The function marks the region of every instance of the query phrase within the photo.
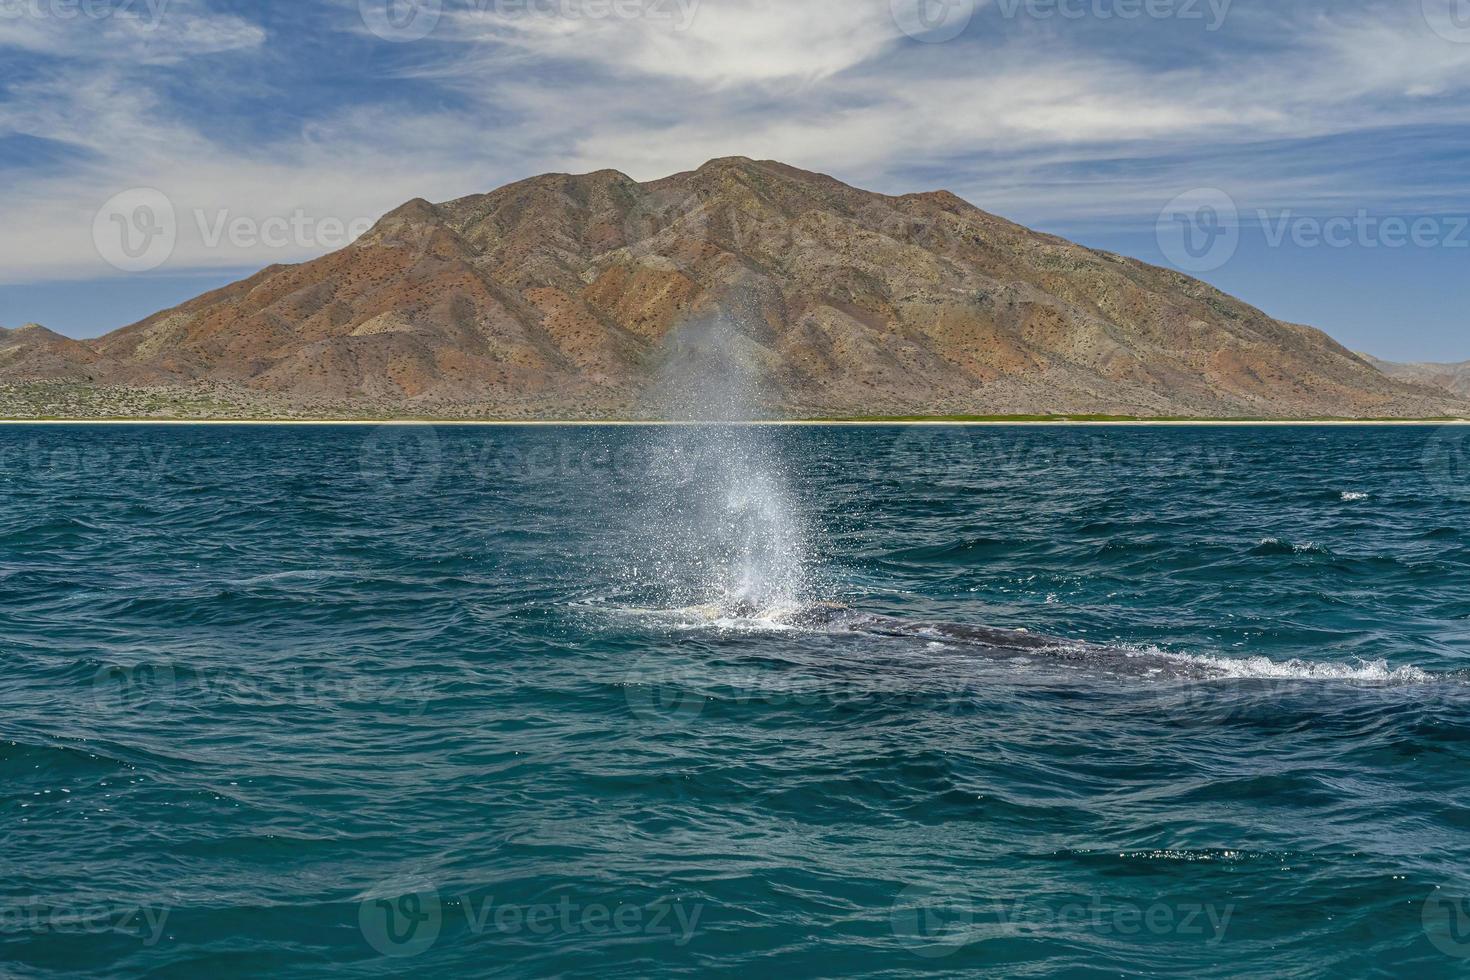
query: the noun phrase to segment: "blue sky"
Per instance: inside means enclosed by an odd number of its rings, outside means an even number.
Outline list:
[[[540,172],[616,168],[644,180],[728,154],[778,159],[889,193],[947,187],[983,208],[1046,231],[1192,272],[1280,317],[1319,326],[1350,346],[1397,359],[1470,359],[1470,0],[526,0],[0,0],[0,326],[39,321],[74,336],[94,336],[274,262],[301,261],[339,246],[378,215],[415,196],[441,201]],[[116,209],[135,217],[141,199],[156,220],[165,201],[174,233],[163,251],[122,259],[105,236],[127,234]],[[1180,247],[1186,234],[1213,235],[1228,230],[1206,257]]]

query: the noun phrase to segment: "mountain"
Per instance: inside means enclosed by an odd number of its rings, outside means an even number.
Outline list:
[[[6,368],[0,380],[62,378],[133,391],[215,393],[232,404],[260,403],[261,414],[414,415],[469,417],[599,417],[657,413],[664,387],[677,384],[690,346],[711,345],[755,374],[766,411],[803,416],[998,414],[1080,414],[1227,416],[1437,416],[1470,414],[1470,403],[1437,389],[1390,379],[1316,329],[1278,321],[1194,278],[1022,228],[943,191],[889,197],[775,162],[727,157],[661,180],[641,184],[616,171],[542,175],[449,203],[407,202],[349,247],[301,265],[279,265],[99,338],[69,347],[49,342]]]
[[[67,338],[34,322],[15,329],[0,328],[0,382],[39,379],[61,379],[81,381],[93,381],[104,375],[111,375],[117,368],[95,349],[84,343]]]
[[[1388,376],[1410,382],[1441,388],[1461,397],[1470,398],[1470,361],[1455,363],[1435,363],[1423,362],[1405,363],[1385,361],[1365,354],[1359,354],[1362,358]]]

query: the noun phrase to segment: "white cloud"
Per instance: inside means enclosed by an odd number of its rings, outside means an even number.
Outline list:
[[[886,3],[866,0],[636,0],[598,4],[577,0],[556,3],[565,16],[551,16],[546,5],[531,2],[529,9],[509,0],[447,14],[437,36],[445,40],[513,46],[537,57],[595,63],[619,72],[632,72],[714,86],[824,79],[868,60],[901,35]],[[637,16],[617,16],[619,10],[639,11]],[[589,10],[609,15],[591,17]]]
[[[166,193],[183,219],[178,248],[165,271],[299,260],[329,250],[304,243],[281,249],[209,247],[195,227],[197,213],[263,218],[305,212],[346,222],[375,216],[414,196],[444,200],[545,170],[620,169],[647,180],[732,154],[778,159],[892,193],[946,185],[992,211],[1030,220],[1139,221],[1187,186],[1227,186],[1244,207],[1370,205],[1392,200],[1405,208],[1464,196],[1452,181],[1404,188],[1363,159],[1353,176],[1323,174],[1342,160],[1288,149],[1307,140],[1393,126],[1470,123],[1470,106],[1456,96],[1470,84],[1470,45],[1451,45],[1398,7],[1375,6],[1309,19],[1258,13],[1245,34],[1272,39],[1269,54],[1221,34],[1213,56],[1163,68],[1022,23],[998,35],[976,21],[969,34],[949,44],[919,44],[900,37],[885,0],[702,0],[687,24],[674,3],[667,18],[563,18],[447,10],[433,39],[392,49],[412,59],[395,78],[453,95],[426,111],[423,101],[398,102],[394,76],[384,79],[378,101],[306,120],[300,130],[247,146],[225,146],[191,126],[153,88],[137,83],[132,64],[169,62],[168,71],[194,71],[178,62],[212,52],[259,47],[265,32],[233,16],[210,14],[196,4],[173,6],[146,38],[132,25],[104,25],[94,36],[34,23],[0,23],[0,41],[74,58],[86,66],[15,85],[0,108],[0,131],[66,142],[90,160],[60,177],[22,171],[1,205],[5,227],[28,230],[0,238],[0,274],[15,281],[105,272],[89,240],[94,209],[123,188],[149,185]],[[906,171],[948,171],[916,188]],[[343,27],[363,34],[352,9]]]
[[[0,16],[0,48],[8,47],[64,58],[84,59],[88,62],[169,65],[196,56],[259,47],[266,39],[264,30],[236,16],[212,13],[195,0],[93,0],[87,4],[60,2],[56,0],[5,0],[4,16]]]

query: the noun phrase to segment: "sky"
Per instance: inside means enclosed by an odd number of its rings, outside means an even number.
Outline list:
[[[1470,0],[248,0],[0,0],[0,326],[39,322],[74,337],[96,336],[273,263],[302,261],[343,246],[381,214],[416,196],[441,202],[539,173],[617,169],[645,181],[730,155],[779,160],[887,194],[946,188],[984,209],[1042,230],[1194,274],[1283,319],[1319,326],[1350,347],[1397,360],[1467,360],[1470,348]]]

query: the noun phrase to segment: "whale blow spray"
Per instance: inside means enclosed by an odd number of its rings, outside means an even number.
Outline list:
[[[650,431],[647,512],[641,516],[640,555],[634,575],[641,590],[650,592],[666,607],[708,606],[714,615],[744,618],[776,618],[809,601],[809,540],[799,501],[791,488],[777,429],[749,424],[761,418],[765,349],[749,340],[750,323],[726,309],[685,323],[669,339],[659,388],[659,413],[673,424]]]

